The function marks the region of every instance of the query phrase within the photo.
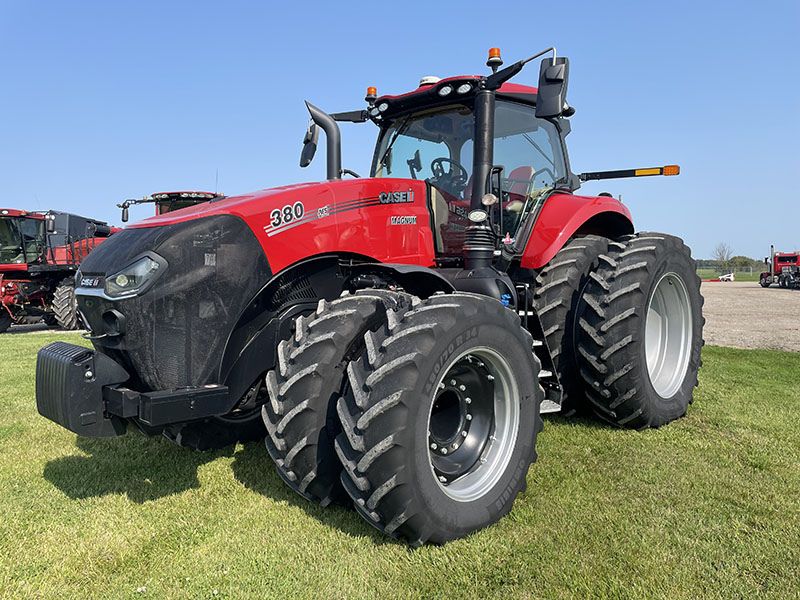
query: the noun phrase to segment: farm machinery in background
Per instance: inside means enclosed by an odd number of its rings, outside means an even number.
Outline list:
[[[572,174],[565,143],[574,110],[566,102],[569,62],[552,48],[502,69],[499,49],[490,50],[487,76],[425,77],[411,93],[380,96],[368,87],[365,109],[331,115],[307,103],[311,118],[301,153],[301,167],[311,163],[322,129],[326,137],[327,181],[293,185],[213,200],[132,224],[88,256],[78,274],[76,295],[94,350],[60,342],[40,349],[35,377],[39,413],[84,437],[114,437],[134,429],[192,448],[207,449],[260,437],[285,484],[311,502],[351,504],[376,529],[414,544],[446,542],[485,527],[508,513],[525,484],[545,412],[586,410],[619,427],[659,427],[685,414],[697,383],[703,327],[701,287],[689,250],[678,237],[661,233],[635,233],[629,210],[609,194],[577,195],[582,181],[678,174],[678,166]],[[379,131],[369,178],[342,167],[339,122],[374,123]],[[529,61],[549,53],[541,62],[538,89],[509,82]]]
[[[0,209],[0,333],[6,331],[10,325],[41,320],[52,326],[57,325],[65,329],[76,329],[79,324],[74,294],[74,275],[83,259],[99,244],[120,228],[112,228],[104,222],[58,211],[32,212],[10,209]]]
[[[761,273],[759,282],[762,287],[768,287],[773,283],[777,283],[781,288],[800,289],[800,252],[786,253],[774,252],[774,246],[770,246],[770,256],[764,259],[765,264],[769,270]]]

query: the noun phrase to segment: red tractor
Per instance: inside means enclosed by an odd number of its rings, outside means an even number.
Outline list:
[[[112,437],[134,428],[196,449],[210,448],[265,435],[267,450],[286,484],[311,502],[351,504],[373,527],[414,544],[443,543],[489,525],[505,515],[525,486],[544,412],[589,410],[614,425],[636,428],[659,427],[685,414],[697,382],[703,327],[699,282],[690,252],[679,238],[662,233],[635,233],[628,208],[609,194],[578,196],[580,181],[677,173],[677,167],[572,174],[564,143],[573,109],[565,103],[569,63],[551,49],[502,69],[499,51],[490,51],[491,75],[425,79],[407,94],[379,97],[369,88],[366,109],[330,115],[309,104],[310,118],[300,165],[311,162],[321,129],[327,134],[327,181],[286,186],[208,202],[131,225],[91,255],[78,273],[77,304],[91,332],[94,350],[57,342],[39,351],[36,380],[39,413],[82,436]],[[375,123],[379,134],[369,177],[361,178],[341,166],[340,121]],[[538,89],[508,82],[527,62],[551,52],[541,63]]]
[[[774,251],[774,246],[771,246],[771,255],[764,260],[765,264],[769,270],[761,273],[759,282],[762,287],[769,287],[772,283],[776,283],[782,288],[800,289],[800,252],[788,253],[780,253]]]
[[[79,324],[74,295],[74,275],[81,261],[103,240],[119,229],[110,227],[107,223],[63,212],[31,212],[0,208],[0,334],[12,325],[42,319],[47,323],[74,330]]]

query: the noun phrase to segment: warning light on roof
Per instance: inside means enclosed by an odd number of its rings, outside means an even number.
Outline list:
[[[677,165],[668,165],[663,167],[663,175],[667,176],[674,175],[680,175],[680,167]]]
[[[486,65],[492,68],[493,72],[496,72],[497,68],[501,66],[503,63],[500,52],[500,48],[489,48],[489,55]]]
[[[376,87],[371,86],[367,88],[367,92],[365,98],[365,99],[371,106],[374,102],[377,97],[377,91]]]

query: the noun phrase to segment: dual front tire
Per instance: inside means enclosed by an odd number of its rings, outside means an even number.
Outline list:
[[[535,456],[535,440],[540,429],[539,406],[542,396],[530,334],[521,328],[518,316],[493,299],[470,294],[439,295],[423,300],[397,293],[368,291],[321,304],[315,316],[298,319],[295,336],[281,343],[278,367],[267,376],[270,401],[262,410],[269,434],[265,443],[284,481],[296,491],[311,501],[350,503],[376,528],[394,537],[405,537],[415,546],[426,542],[443,543],[491,524],[508,512],[525,484],[527,471]]]

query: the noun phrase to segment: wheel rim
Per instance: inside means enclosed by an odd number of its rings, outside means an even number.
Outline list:
[[[507,468],[516,443],[520,417],[520,397],[516,379],[507,361],[493,349],[481,347],[463,353],[450,363],[437,383],[437,388],[428,416],[428,450],[429,464],[439,487],[450,498],[463,502],[472,501],[483,496],[494,487]]]
[[[650,381],[657,394],[663,398],[669,398],[678,391],[685,377],[691,352],[692,332],[692,320],[689,296],[683,280],[675,273],[671,272],[662,276],[656,285],[648,306],[646,323],[645,344],[646,359]]]

